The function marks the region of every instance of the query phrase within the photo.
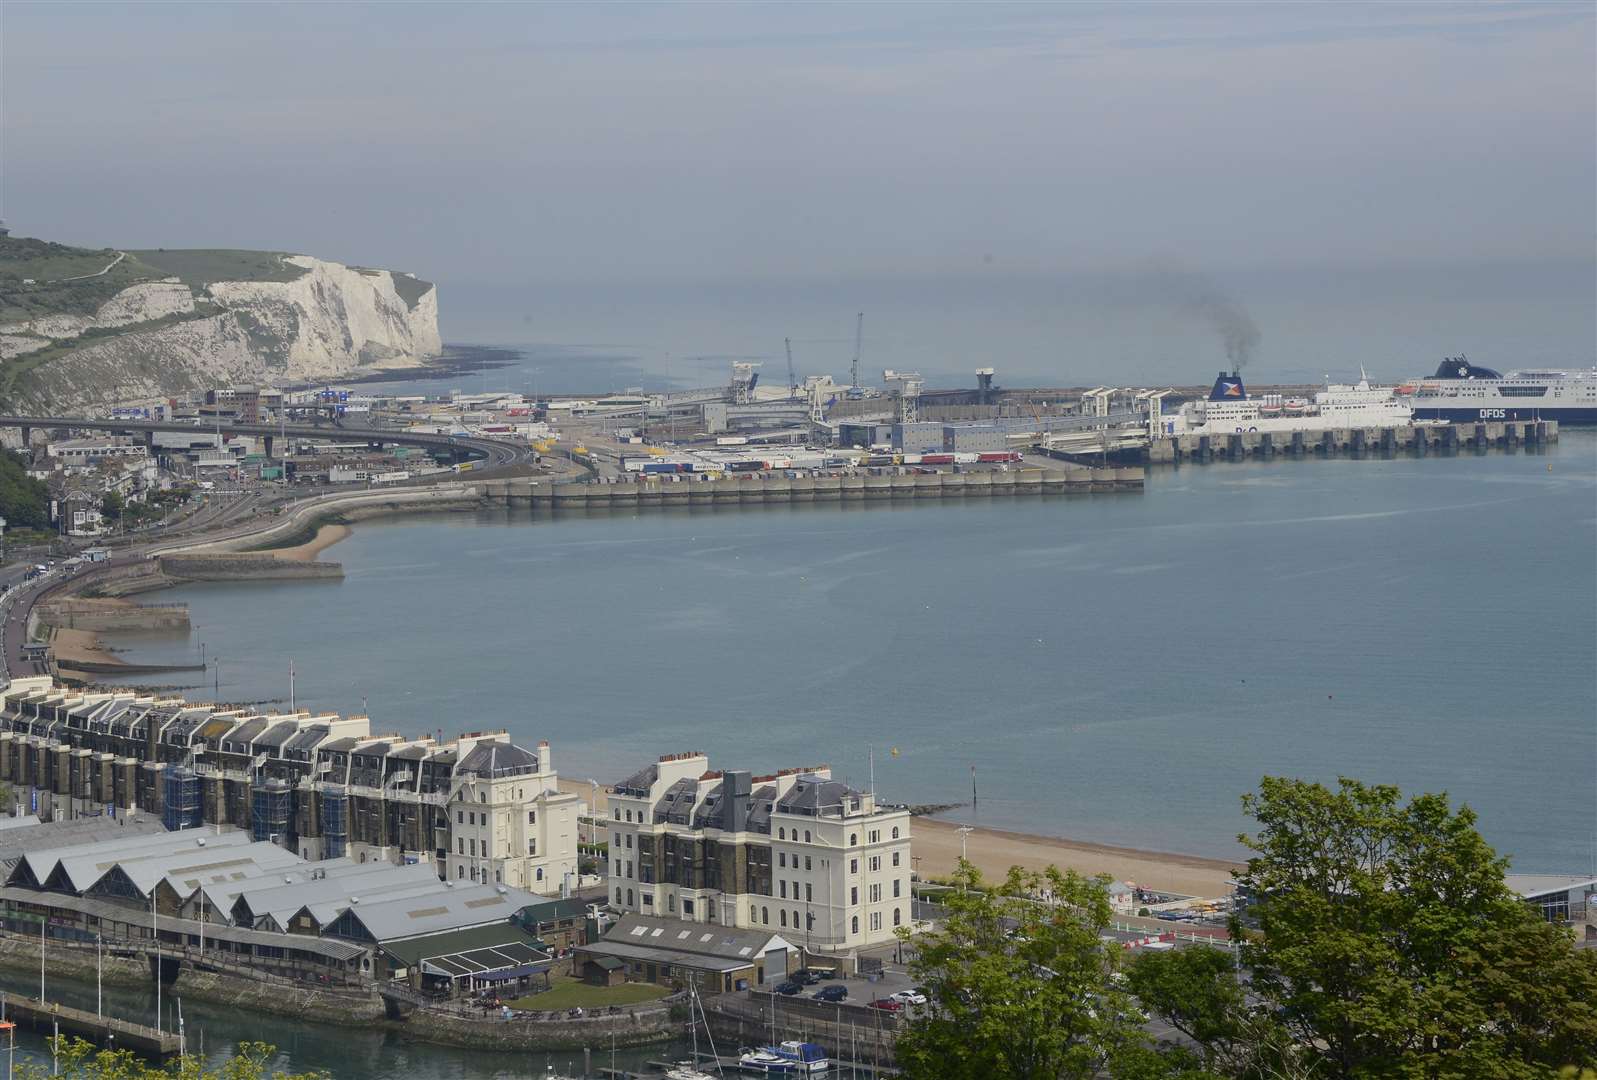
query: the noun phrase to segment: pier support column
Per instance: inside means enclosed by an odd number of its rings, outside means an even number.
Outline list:
[[[263,450],[265,458],[269,460],[273,458],[273,450],[275,437],[271,435],[263,436]]]
[[[32,428],[25,425],[20,427],[21,441],[21,446],[25,452],[31,444]]]

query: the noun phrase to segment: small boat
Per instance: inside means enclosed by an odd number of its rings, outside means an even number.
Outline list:
[[[776,1053],[769,1048],[742,1048],[740,1052],[738,1062],[741,1070],[759,1075],[770,1076],[798,1076],[797,1063]]]
[[[697,1068],[694,1062],[680,1062],[665,1071],[665,1077],[669,1080],[716,1080],[712,1075]]]
[[[830,1064],[825,1049],[817,1044],[790,1040],[779,1045],[756,1048],[746,1048],[740,1052],[739,1065],[743,1070],[769,1076],[810,1076],[822,1074],[829,1070]]]

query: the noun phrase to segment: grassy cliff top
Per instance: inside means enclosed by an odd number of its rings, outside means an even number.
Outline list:
[[[47,315],[93,315],[100,305],[129,285],[159,279],[171,275],[145,263],[131,252],[119,260],[116,249],[83,249],[26,237],[0,237],[0,323],[16,322]]]
[[[306,274],[308,270],[283,261],[289,253],[232,249],[158,249],[129,252],[142,262],[161,271],[167,276],[175,276],[197,290],[217,281],[260,281],[283,282],[292,281]]]

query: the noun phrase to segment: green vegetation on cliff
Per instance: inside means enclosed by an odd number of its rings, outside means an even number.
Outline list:
[[[20,322],[52,315],[93,316],[101,305],[129,286],[170,276],[169,272],[150,266],[131,253],[118,260],[119,252],[114,249],[83,249],[32,238],[0,236],[0,324]]]
[[[0,452],[0,515],[5,518],[8,531],[21,528],[49,529],[49,494],[45,484],[27,476],[24,460],[20,454],[8,450]]]
[[[129,252],[142,262],[158,269],[166,276],[175,276],[198,292],[215,281],[263,281],[288,282],[303,276],[308,270],[283,261],[288,253],[231,249],[159,249]]]

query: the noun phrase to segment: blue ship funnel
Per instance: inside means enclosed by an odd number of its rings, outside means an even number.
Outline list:
[[[1246,400],[1247,396],[1243,383],[1238,372],[1227,373],[1219,372],[1207,400],[1214,401],[1221,401],[1228,400],[1237,401]]]

